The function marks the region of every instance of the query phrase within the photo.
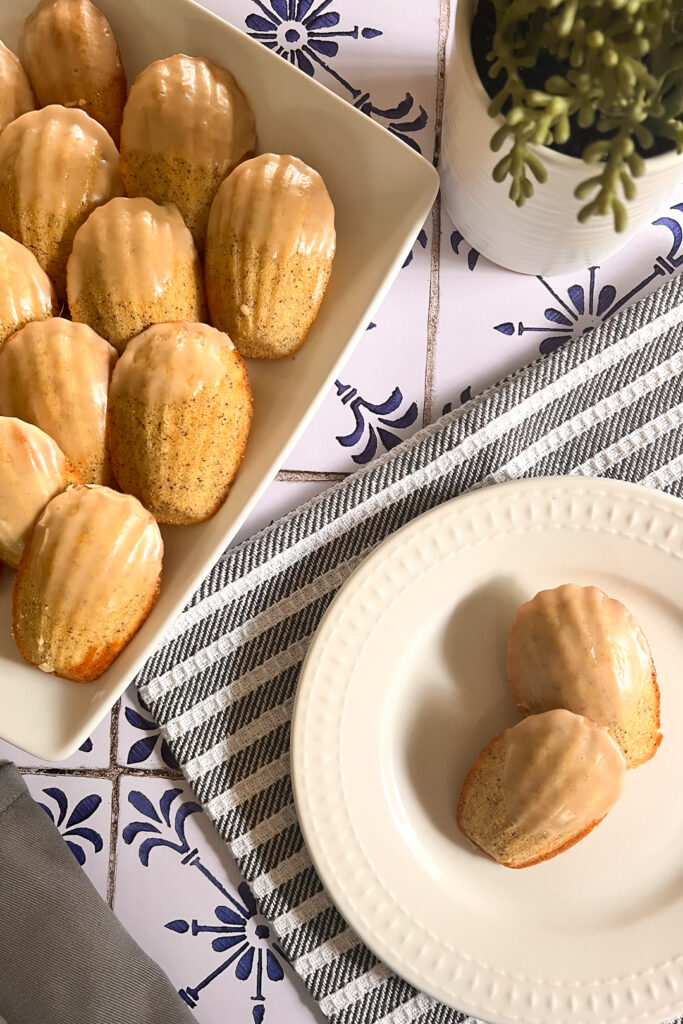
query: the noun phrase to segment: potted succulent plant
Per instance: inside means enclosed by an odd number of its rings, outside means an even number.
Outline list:
[[[442,181],[445,204],[459,230],[475,248],[499,264],[524,273],[562,273],[596,263],[621,247],[660,208],[683,177],[683,2],[673,0],[458,0],[447,83],[442,150]]]

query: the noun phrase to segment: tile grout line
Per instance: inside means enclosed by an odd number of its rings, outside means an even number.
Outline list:
[[[427,326],[427,342],[425,366],[423,425],[429,424],[432,420],[436,349],[440,310],[440,257],[441,235],[441,197],[439,192],[435,201],[432,213],[432,238],[430,272],[430,283]],[[450,21],[450,0],[441,0],[439,12],[438,52],[437,65],[437,89],[435,115],[434,164],[438,169],[440,154],[445,81],[446,50]]]
[[[297,483],[314,482],[334,482],[346,479],[351,474],[347,472],[332,472],[318,471],[296,470],[280,470],[274,479],[279,482],[293,482]]]
[[[61,767],[57,764],[53,767],[29,766],[21,766],[14,763],[21,775],[40,775],[49,778],[59,777],[101,779],[113,782],[123,775],[135,778],[157,778],[183,781],[182,772],[167,767],[152,769],[138,769],[127,766],[116,766],[109,768],[67,768]]]
[[[115,877],[116,871],[116,856],[118,832],[120,784],[119,776],[112,779],[112,791],[110,821],[110,836],[109,859],[107,875],[107,893],[106,898],[109,905],[113,910]],[[119,719],[121,708],[121,697],[112,708],[110,720],[110,772],[118,767],[117,762],[119,730]]]

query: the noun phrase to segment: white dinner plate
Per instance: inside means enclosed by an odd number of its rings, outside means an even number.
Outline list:
[[[351,927],[389,966],[425,992],[472,1015],[501,1024],[651,1024],[677,1015],[683,1008],[683,502],[655,491],[614,481],[574,477],[516,482],[479,490],[436,508],[392,536],[361,565],[336,597],[319,628],[302,671],[294,714],[292,765],[297,810],[309,851],[325,886]],[[517,872],[498,865],[472,846],[458,830],[454,815],[462,780],[481,748],[498,732],[520,720],[505,683],[506,634],[518,606],[540,590],[567,582],[597,585],[629,606],[650,640],[661,689],[663,743],[654,760],[629,773],[623,797],[597,829],[575,847],[550,861]]]
[[[129,81],[152,60],[178,52],[207,56],[233,72],[255,109],[259,152],[294,153],[319,170],[327,183],[336,210],[337,250],[332,275],[318,318],[302,351],[290,360],[248,363],[254,401],[253,423],[245,461],[225,505],[210,522],[194,527],[162,529],[166,549],[161,597],[140,632],[101,679],[85,687],[43,675],[21,662],[10,635],[12,573],[6,572],[0,582],[0,736],[44,759],[61,760],[76,750],[117,699],[152,652],[179,611],[230,541],[304,430],[400,268],[432,205],[438,186],[438,175],[430,164],[380,126],[254,40],[189,0],[96,0],[109,17],[120,46]],[[1,0],[0,5],[0,39],[15,49],[23,19],[35,5],[35,0]]]

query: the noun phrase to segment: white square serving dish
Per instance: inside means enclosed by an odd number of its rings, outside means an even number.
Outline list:
[[[248,364],[254,399],[254,419],[245,461],[226,503],[212,521],[192,528],[163,528],[165,553],[162,595],[144,626],[107,672],[93,684],[81,685],[47,676],[23,663],[10,636],[12,572],[6,571],[0,582],[0,737],[44,759],[59,761],[76,750],[114,703],[155,648],[177,614],[230,541],[297,440],[396,276],[435,198],[439,180],[433,167],[402,142],[290,64],[190,0],[95,0],[111,20],[130,82],[149,61],[178,52],[208,57],[232,71],[255,108],[259,150],[296,154],[322,173],[335,205],[338,247],[331,279],[319,317],[304,348],[291,360]],[[0,39],[16,50],[21,24],[36,0],[5,0],[0,7]]]

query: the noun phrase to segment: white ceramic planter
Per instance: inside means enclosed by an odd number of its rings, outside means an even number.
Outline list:
[[[585,162],[544,147],[534,147],[548,170],[548,180],[542,185],[536,183],[533,197],[520,209],[508,197],[509,179],[500,185],[493,180],[492,171],[500,156],[491,150],[489,141],[502,119],[491,119],[486,111],[489,100],[475,68],[469,37],[476,0],[458,0],[447,74],[441,157],[442,194],[449,216],[469,243],[492,261],[513,271],[530,274],[560,274],[597,264],[622,247],[665,203],[683,177],[683,156],[673,152],[647,159],[645,174],[636,180],[637,196],[627,204],[628,228],[618,235],[614,230],[612,216],[591,218],[585,225],[576,220],[581,204],[574,196],[575,187],[591,173]]]

